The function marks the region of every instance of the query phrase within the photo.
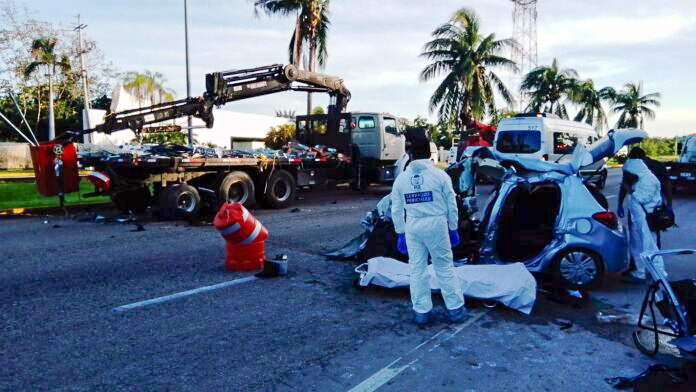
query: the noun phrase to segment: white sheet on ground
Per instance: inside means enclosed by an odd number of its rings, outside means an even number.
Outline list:
[[[463,294],[468,297],[497,301],[511,308],[526,314],[530,314],[536,299],[537,284],[534,278],[522,263],[514,263],[505,265],[466,265],[453,268],[459,280]],[[368,271],[360,280],[360,286],[367,286],[371,284],[389,288],[409,286],[409,265],[394,259],[385,257],[376,257],[368,260]],[[439,289],[439,285],[433,271],[432,265],[428,265],[427,272],[430,276],[431,289]]]

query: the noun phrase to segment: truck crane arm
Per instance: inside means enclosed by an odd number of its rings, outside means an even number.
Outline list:
[[[206,75],[206,91],[202,97],[195,97],[157,104],[146,107],[107,114],[105,122],[92,128],[78,132],[65,132],[60,138],[74,140],[83,135],[95,132],[111,133],[119,130],[130,129],[139,132],[147,125],[187,116],[194,116],[203,120],[208,128],[212,128],[214,120],[212,112],[213,106],[220,106],[230,102],[289,90],[328,93],[335,101],[328,113],[344,111],[350,98],[350,93],[339,77],[301,70],[292,65],[273,64],[268,66],[246,69],[210,73]]]

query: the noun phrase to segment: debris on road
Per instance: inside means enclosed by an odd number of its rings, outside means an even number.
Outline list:
[[[560,330],[565,330],[569,329],[573,326],[573,322],[569,320],[566,319],[562,319],[558,318],[553,321],[553,324],[560,326]]]
[[[279,254],[273,259],[269,260],[265,260],[264,265],[264,269],[260,272],[254,275],[260,278],[269,278],[274,277],[283,276],[287,275],[288,271],[288,258],[286,254]]]
[[[634,324],[636,320],[637,322],[636,317],[631,317],[632,315],[627,313],[613,314],[600,311],[596,313],[596,318],[598,322],[603,323],[613,323]]]

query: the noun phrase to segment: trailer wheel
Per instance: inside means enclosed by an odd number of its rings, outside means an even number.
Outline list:
[[[251,178],[247,173],[240,171],[234,171],[226,175],[220,183],[218,190],[218,197],[221,204],[226,202],[233,203],[242,203],[245,207],[250,208],[255,204],[255,187]]]
[[[135,190],[131,190],[117,193],[111,195],[112,200],[118,209],[125,212],[142,213],[144,212],[150,204],[152,198],[149,189],[146,187],[142,187]]]
[[[201,204],[200,196],[196,188],[186,184],[175,184],[166,188],[160,195],[160,215],[166,218],[177,218],[184,217],[193,218],[197,216],[200,210]]]
[[[265,205],[266,203],[270,208],[280,209],[288,207],[295,200],[296,186],[296,182],[293,176],[288,171],[280,169],[274,172],[267,181],[264,196]]]

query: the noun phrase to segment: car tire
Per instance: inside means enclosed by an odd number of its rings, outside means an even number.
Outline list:
[[[581,290],[599,287],[604,277],[604,264],[597,253],[585,248],[573,247],[564,249],[555,256],[551,264],[551,271],[554,279],[561,287],[574,290]]]
[[[186,184],[174,184],[163,190],[160,196],[160,214],[162,217],[172,219],[184,217],[189,218],[197,218],[201,207],[201,201],[200,196],[196,188]]]
[[[254,184],[250,176],[246,172],[240,171],[234,171],[229,173],[223,178],[218,187],[218,197],[220,205],[227,202],[234,203],[241,203],[247,208],[252,208],[255,204],[256,200]]]
[[[267,181],[264,194],[264,202],[269,208],[280,209],[288,207],[294,202],[296,193],[296,182],[292,174],[285,170],[280,169],[274,172]]]

